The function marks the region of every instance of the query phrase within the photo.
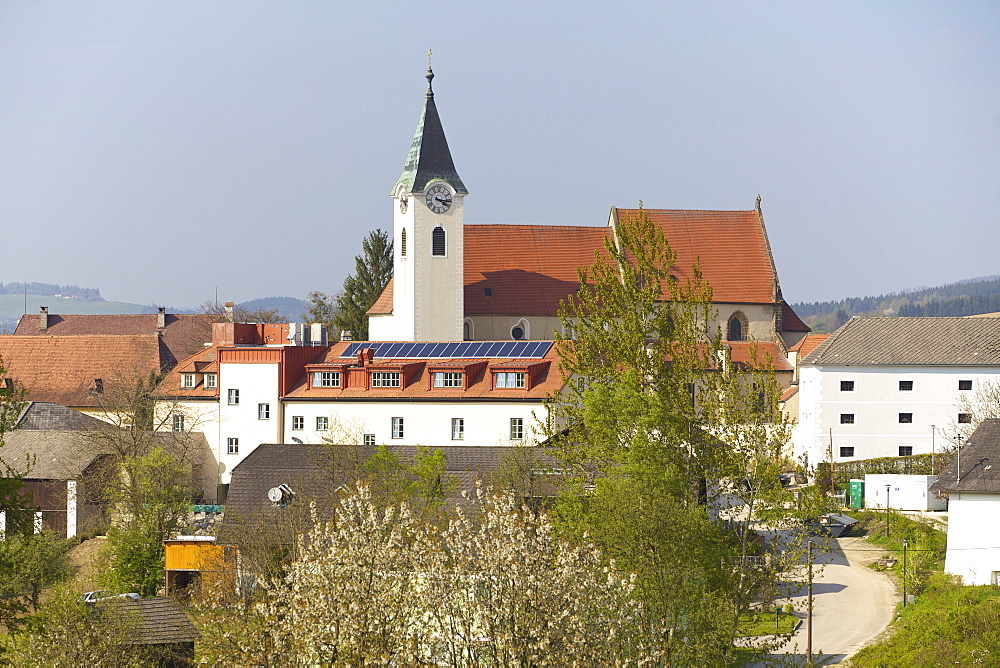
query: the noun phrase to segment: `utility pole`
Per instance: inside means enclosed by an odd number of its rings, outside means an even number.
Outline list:
[[[908,541],[904,539],[902,542],[903,546],[903,607],[907,606],[907,555]]]
[[[813,664],[812,648],[813,632],[813,542],[808,538],[808,559],[807,602],[807,665],[812,666]]]
[[[886,537],[888,538],[890,535],[890,505],[889,501],[890,489],[891,485],[886,483]]]
[[[935,473],[935,444],[936,426],[932,424],[931,426],[932,430],[932,475],[936,474]]]

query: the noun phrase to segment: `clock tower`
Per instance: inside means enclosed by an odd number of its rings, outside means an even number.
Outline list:
[[[429,63],[426,75],[428,86],[423,107],[402,173],[392,191],[394,218],[393,246],[394,262],[392,314],[372,316],[369,322],[370,339],[377,340],[422,341],[459,341],[463,339],[464,309],[463,215],[464,199],[468,192],[455,168],[436,106],[432,86],[434,75]]]

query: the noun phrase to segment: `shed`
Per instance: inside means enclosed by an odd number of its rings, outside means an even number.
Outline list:
[[[887,508],[908,511],[931,511],[944,510],[947,506],[945,501],[931,492],[930,488],[939,478],[935,475],[873,474],[865,474],[864,499],[866,508]]]

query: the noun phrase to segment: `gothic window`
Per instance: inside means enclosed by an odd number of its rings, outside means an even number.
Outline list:
[[[740,312],[735,312],[730,319],[727,328],[727,340],[732,341],[741,341],[745,340],[747,332],[747,325],[745,316]]]
[[[432,230],[432,255],[442,257],[446,256],[446,234],[444,229],[439,225]]]

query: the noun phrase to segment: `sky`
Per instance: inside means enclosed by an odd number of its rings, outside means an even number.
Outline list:
[[[436,101],[459,174],[470,191],[465,203],[466,223],[605,225],[611,206],[748,211],[759,194],[783,294],[790,303],[880,294],[1000,273],[1000,2],[608,2],[372,3],[318,2],[0,1],[0,225],[3,229],[0,282],[37,281],[99,288],[106,299],[191,308],[206,300],[234,301],[339,290],[368,232],[392,226],[391,190],[401,171],[423,103],[428,48],[433,49]]]

